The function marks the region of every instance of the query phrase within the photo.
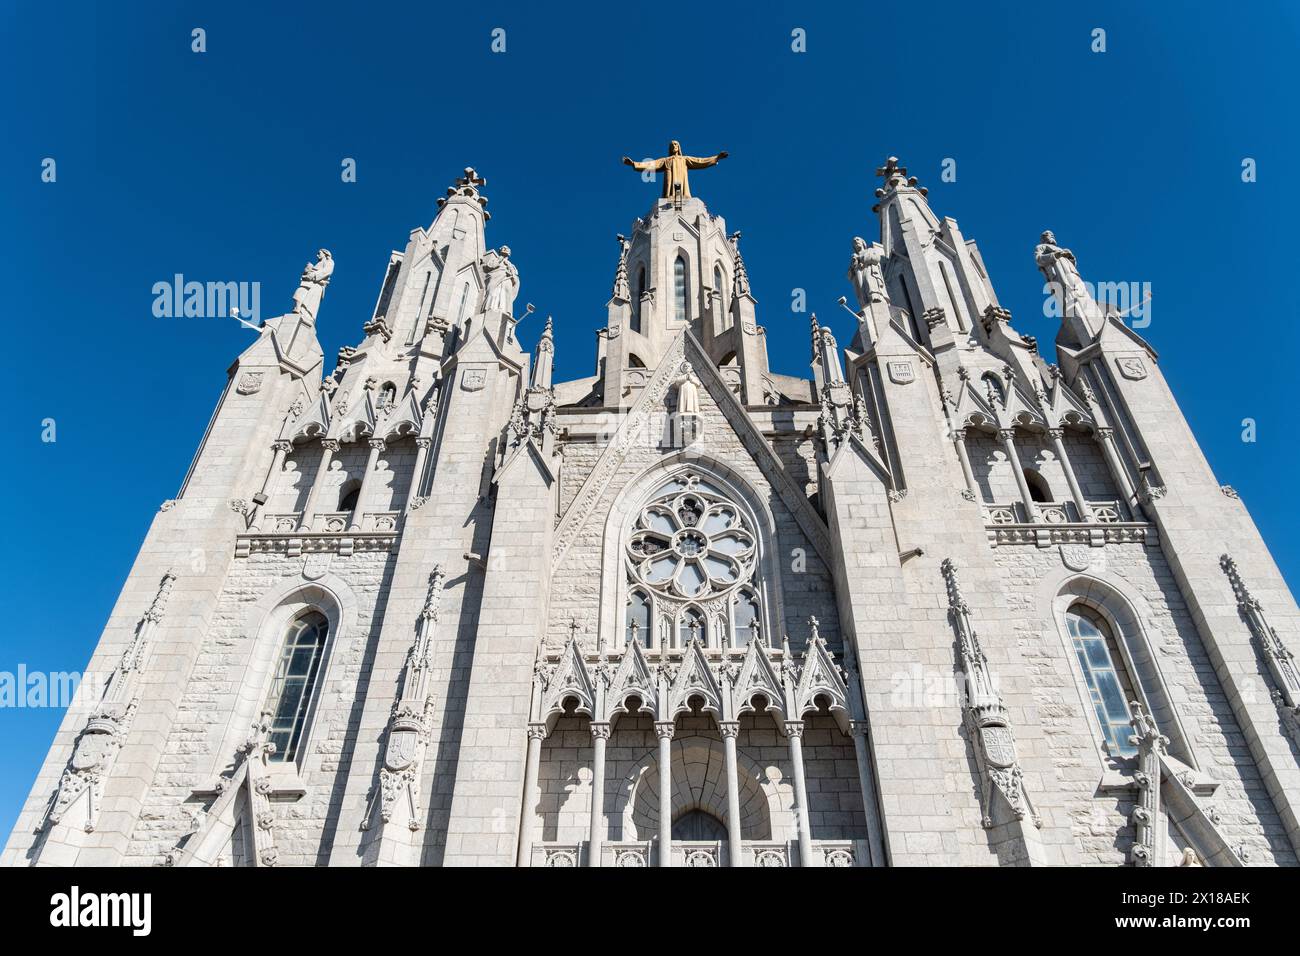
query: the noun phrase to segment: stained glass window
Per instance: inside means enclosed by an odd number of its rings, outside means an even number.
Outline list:
[[[1115,664],[1118,649],[1107,622],[1085,607],[1077,604],[1066,612],[1067,626],[1109,753],[1131,757],[1137,750],[1128,740],[1132,732],[1128,702],[1131,692],[1126,676]]]
[[[270,738],[276,749],[270,760],[290,762],[296,759],[307,718],[314,696],[328,634],[328,622],[319,612],[310,611],[295,619],[290,625],[276,669],[266,708],[273,715]]]

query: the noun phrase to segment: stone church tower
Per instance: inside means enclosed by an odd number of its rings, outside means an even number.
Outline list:
[[[326,377],[315,323],[335,263],[324,249],[304,272],[291,312],[273,319],[234,364],[179,496],[161,506],[87,671],[108,678],[92,706],[68,712],[4,853],[8,865],[530,865],[534,866],[1295,865],[1300,844],[1300,682],[1292,654],[1300,613],[1242,501],[1213,475],[1165,382],[1152,347],[1091,297],[1072,253],[1045,233],[1034,256],[1060,299],[1059,365],[1049,365],[1000,305],[978,249],[892,158],[878,172],[879,241],[854,240],[848,278],[858,307],[841,350],[828,322],[812,319],[808,376],[773,373],[736,233],[687,188],[685,171],[716,163],[674,152],[660,161],[665,193],[622,237],[592,377],[554,382],[554,328],[513,310],[520,279],[507,247],[488,248],[485,180],[467,168],[431,222],[389,258],[374,313]]]

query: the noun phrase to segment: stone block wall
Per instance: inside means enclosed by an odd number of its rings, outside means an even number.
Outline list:
[[[257,626],[249,621],[251,609],[269,596],[309,583],[302,575],[304,559],[274,554],[256,554],[235,561],[219,599],[212,625],[206,634],[195,636],[202,643],[175,721],[168,735],[160,764],[131,837],[126,864],[154,865],[194,827],[194,816],[207,801],[194,799],[191,791],[212,786],[218,773],[235,762],[236,753],[217,752],[231,730],[239,684],[253,650]],[[341,791],[356,736],[361,704],[368,691],[370,643],[384,612],[384,594],[393,557],[385,552],[359,552],[345,558],[334,555],[329,572],[345,583],[356,603],[354,619],[343,632],[334,635],[325,665],[318,704],[302,747],[300,777],[308,792],[298,801],[272,803],[281,865],[313,865],[326,862],[329,838],[341,807]],[[241,742],[248,728],[237,727]]]
[[[1232,847],[1246,846],[1251,862],[1295,865],[1295,856],[1276,811],[1246,748],[1246,743],[1162,552],[1157,547],[1127,544],[1096,549],[1088,572],[1111,582],[1137,606],[1157,653],[1159,668],[1201,770],[1220,784],[1214,795],[1199,798],[1202,805],[1216,808],[1221,821],[1218,825]],[[1096,865],[1122,865],[1134,838],[1128,818],[1133,806],[1133,791],[1098,791],[1105,769],[1099,750],[1094,718],[1079,691],[1078,664],[1044,601],[1044,587],[1066,576],[1057,548],[1001,547],[993,552],[1003,573],[1009,609],[1014,650],[1028,669],[1038,715],[1081,862]]]

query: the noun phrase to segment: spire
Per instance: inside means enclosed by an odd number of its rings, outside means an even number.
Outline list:
[[[813,365],[821,371],[822,380],[821,385],[844,381],[844,377],[837,342],[830,328],[820,326],[814,312],[811,318],[812,343],[813,349]]]
[[[887,255],[892,255],[895,249],[906,245],[902,235],[904,223],[911,222],[923,240],[927,231],[937,233],[941,231],[941,224],[930,208],[926,199],[929,189],[919,186],[916,176],[908,176],[906,167],[899,165],[897,157],[891,156],[875,171],[884,181],[884,185],[876,189],[874,195],[879,201],[871,210],[881,216],[881,242]]]
[[[533,370],[532,385],[534,389],[550,389],[552,385],[553,362],[554,356],[553,318],[548,315],[541,337],[536,348],[536,357]]]
[[[734,255],[734,271],[733,294],[737,296],[747,296],[751,294],[750,285],[747,273],[739,248],[741,233],[737,231],[730,235],[729,239]]]
[[[618,234],[616,238],[620,246],[620,253],[612,290],[612,298],[624,302],[630,301],[631,295],[628,274],[628,264],[629,240],[622,234]]]
[[[553,320],[549,315],[536,348],[530,386],[522,392],[512,412],[508,428],[510,435],[509,447],[513,448],[529,440],[537,441],[547,455],[553,452],[556,428],[554,419],[555,411],[555,397],[552,385],[554,349]]]

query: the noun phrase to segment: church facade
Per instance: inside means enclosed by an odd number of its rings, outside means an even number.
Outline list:
[[[878,241],[852,240],[842,349],[827,322],[811,319],[808,375],[774,373],[736,233],[687,188],[687,174],[726,157],[684,157],[677,144],[663,160],[664,194],[622,235],[592,376],[554,381],[555,328],[514,311],[520,278],[507,246],[488,246],[485,181],[469,168],[387,265],[373,314],[327,376],[316,323],[335,262],[325,249],[305,270],[292,303],[235,362],[180,493],[160,507],[87,671],[108,678],[91,706],[69,710],[3,854],[8,866],[502,865],[506,866],[1295,865],[1300,847],[1300,676],[1292,653],[1300,612],[1241,499],[1213,475],[1163,377],[1154,348],[1091,296],[1074,255],[1045,232],[1033,255],[1061,307],[1054,365],[1001,307],[978,248],[892,157],[878,171]]]

